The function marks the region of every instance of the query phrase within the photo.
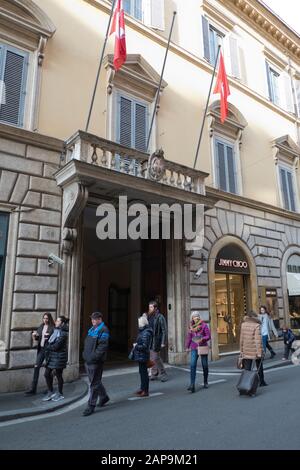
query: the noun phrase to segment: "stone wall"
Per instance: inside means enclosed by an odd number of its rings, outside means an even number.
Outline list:
[[[1,362],[1,370],[0,392],[21,389],[32,380],[28,368],[34,364],[36,353],[32,343],[31,333],[41,322],[43,312],[48,311],[56,318],[59,268],[56,264],[50,267],[47,260],[50,253],[58,255],[60,251],[61,211],[62,199],[60,190],[53,176],[61,165],[62,142],[36,135],[32,145],[32,134],[23,131],[19,141],[2,138],[0,129],[0,211],[10,213],[10,224],[7,256],[1,320],[1,339],[6,345],[5,363]],[[53,144],[54,150],[50,150]]]

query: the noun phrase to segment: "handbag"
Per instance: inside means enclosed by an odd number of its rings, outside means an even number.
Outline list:
[[[129,361],[130,360],[134,360],[134,357],[135,345],[131,350],[128,356]]]
[[[209,349],[208,345],[206,346],[198,346],[198,354],[201,355],[208,355],[209,353]]]
[[[237,369],[241,370],[244,369],[243,359],[241,355],[240,355],[237,360],[237,365],[236,363]]]

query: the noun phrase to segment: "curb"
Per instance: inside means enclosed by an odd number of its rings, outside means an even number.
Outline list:
[[[291,360],[287,360],[287,361],[280,363],[268,365],[264,366],[264,371],[279,368],[283,368],[287,366],[292,364],[292,362]],[[234,373],[239,374],[241,371],[236,368],[226,369],[222,369],[221,367],[217,369],[209,368],[209,371],[212,373],[223,373],[221,372],[228,373]]]
[[[35,416],[44,414],[48,414],[70,405],[80,400],[87,394],[88,390],[88,386],[85,382],[85,389],[80,395],[56,405],[50,408],[45,409],[41,408],[31,408],[21,409],[13,411],[5,412],[0,413],[0,422],[9,421],[26,417]]]

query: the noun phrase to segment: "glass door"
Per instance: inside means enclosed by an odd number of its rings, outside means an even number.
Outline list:
[[[246,276],[238,274],[215,274],[216,295],[217,329],[220,352],[235,351],[239,349],[239,343],[241,323],[246,312],[247,307],[246,290]]]

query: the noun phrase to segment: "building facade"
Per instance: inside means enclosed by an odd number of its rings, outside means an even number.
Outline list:
[[[296,320],[300,314],[299,274],[300,270],[299,160],[300,152],[300,36],[258,0],[189,0],[189,9],[181,0],[124,0],[126,13],[127,61],[118,73],[113,70],[113,39],[108,42],[89,129],[85,132],[88,110],[111,5],[107,0],[1,0],[0,25],[0,283],[0,391],[21,390],[30,383],[35,353],[30,333],[39,325],[43,312],[70,317],[68,380],[76,379],[80,369],[82,344],[92,310],[102,309],[111,332],[111,361],[123,361],[135,336],[137,315],[145,309],[150,298],[158,299],[168,323],[168,346],[165,359],[174,364],[187,362],[184,341],[191,311],[199,309],[212,330],[212,360],[222,354],[238,350],[240,324],[246,311],[267,304],[278,326]],[[98,240],[97,235],[97,207],[104,202],[116,207],[119,196],[127,196],[129,203],[160,204],[203,204],[204,243],[202,249],[195,252],[186,251],[185,241],[176,239]],[[193,169],[194,158],[218,44],[222,45],[231,90],[228,119],[221,125],[218,96],[211,95],[197,166]],[[173,10],[178,12],[149,147],[147,141]],[[50,253],[64,260],[61,265],[51,261]]]

